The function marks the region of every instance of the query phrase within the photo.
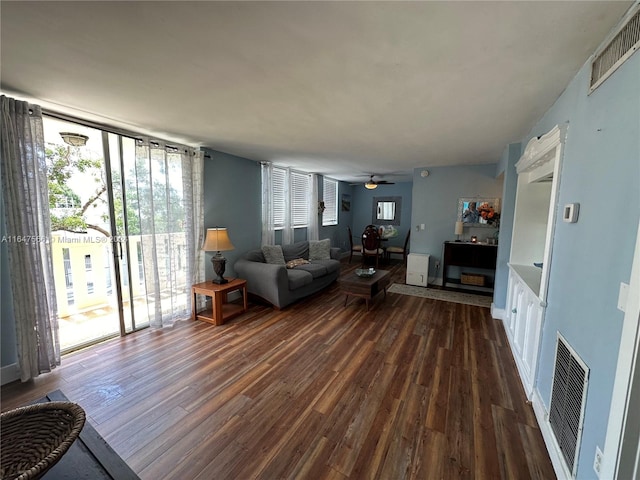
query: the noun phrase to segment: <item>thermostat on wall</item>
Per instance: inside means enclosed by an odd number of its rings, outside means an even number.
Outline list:
[[[573,203],[564,205],[563,214],[563,221],[569,223],[576,223],[578,219],[579,209],[579,203]]]

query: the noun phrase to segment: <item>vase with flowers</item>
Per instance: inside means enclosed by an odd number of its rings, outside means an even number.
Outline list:
[[[485,202],[478,207],[479,216],[481,223],[487,224],[494,227],[496,230],[493,236],[496,242],[497,242],[499,234],[500,218],[500,213],[496,211],[489,203]]]

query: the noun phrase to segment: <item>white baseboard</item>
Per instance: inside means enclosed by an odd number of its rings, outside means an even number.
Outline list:
[[[492,301],[491,308],[491,312],[492,318],[501,320],[504,322],[506,318],[506,310],[504,309],[497,309]]]
[[[12,382],[19,379],[20,375],[17,363],[16,363],[0,368],[0,385],[4,385]]]
[[[539,391],[535,388],[532,397],[532,406],[549,455],[556,475],[559,480],[571,480],[572,476],[567,467],[548,420],[548,413],[540,396]]]

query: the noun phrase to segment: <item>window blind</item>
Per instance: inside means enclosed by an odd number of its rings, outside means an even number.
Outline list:
[[[323,177],[323,199],[325,207],[323,214],[323,220],[322,225],[325,226],[338,224],[338,181],[329,178]]]
[[[285,210],[286,206],[285,199],[286,175],[286,170],[281,168],[274,167],[272,174],[272,199],[273,203],[272,208],[274,229],[283,228],[285,223]]]
[[[310,184],[310,175],[292,171],[290,176],[291,186],[291,222],[293,227],[305,227],[308,225],[309,213]]]

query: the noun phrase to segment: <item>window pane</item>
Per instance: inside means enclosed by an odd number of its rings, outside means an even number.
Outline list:
[[[325,210],[323,213],[323,219],[322,226],[333,225],[338,225],[338,181],[324,177],[323,180],[323,199],[325,206]]]

